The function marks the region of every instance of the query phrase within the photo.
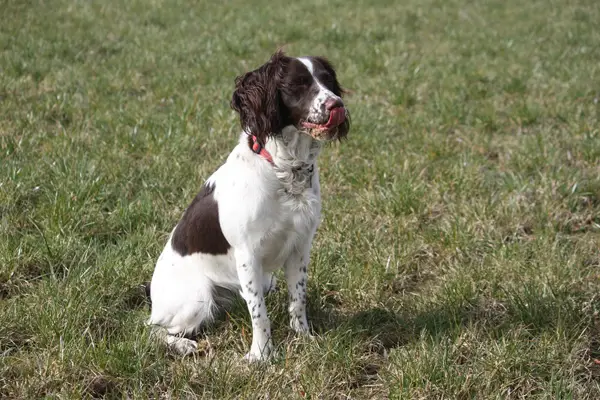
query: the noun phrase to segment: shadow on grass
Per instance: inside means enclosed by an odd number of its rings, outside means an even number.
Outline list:
[[[523,329],[533,338],[547,331],[566,330],[567,335],[578,335],[594,324],[589,315],[582,311],[582,303],[567,295],[557,297],[540,295],[537,291],[526,288],[518,293],[508,293],[506,299],[502,301],[485,297],[453,303],[432,304],[417,311],[411,310],[396,312],[391,308],[377,307],[348,314],[341,313],[335,306],[320,309],[315,307],[310,308],[309,318],[315,332],[322,334],[334,330],[349,330],[370,343],[373,350],[381,353],[417,340],[424,335],[435,339],[445,336],[458,335],[468,327],[476,326],[491,337],[500,338],[515,329]]]
[[[423,305],[418,310],[412,309],[394,311],[392,307],[377,307],[352,313],[344,312],[342,306],[339,302],[327,299],[327,294],[313,288],[308,295],[308,316],[313,332],[322,335],[332,332],[345,332],[349,331],[367,343],[370,351],[382,354],[391,349],[399,347],[418,340],[424,336],[434,339],[449,336],[458,335],[469,327],[475,326],[493,338],[500,338],[517,328],[534,338],[550,330],[566,329],[568,335],[580,335],[583,330],[590,330],[594,325],[593,319],[583,311],[582,303],[585,299],[574,293],[557,293],[550,295],[541,293],[538,287],[525,285],[518,291],[506,292],[502,301],[484,296],[468,299]],[[221,309],[217,314],[216,319],[189,337],[194,338],[203,335],[213,335],[232,328],[232,324],[241,330],[243,326],[251,330],[250,320],[245,302],[238,295],[230,293],[234,296],[228,307]],[[269,302],[276,305],[270,313],[276,331],[288,324],[286,293],[279,292],[269,296]],[[596,338],[594,343],[600,342],[600,332]],[[594,306],[600,308],[600,301]]]

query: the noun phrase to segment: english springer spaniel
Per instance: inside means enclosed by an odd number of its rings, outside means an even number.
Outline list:
[[[278,51],[268,62],[257,69],[236,78],[231,107],[238,112],[243,130],[237,145],[229,155],[226,162],[209,177],[172,232],[155,268],[150,289],[152,309],[148,324],[160,326],[168,344],[183,355],[195,351],[198,343],[187,338],[196,332],[203,323],[210,321],[216,308],[221,305],[219,295],[224,292],[239,291],[246,302],[251,316],[253,332],[251,349],[244,358],[253,361],[267,359],[272,352],[271,329],[264,297],[274,285],[273,272],[283,266],[289,294],[290,326],[295,332],[309,334],[306,312],[307,269],[311,244],[319,223],[321,207],[319,178],[316,160],[324,142],[345,138],[350,128],[349,114],[342,101],[343,90],[338,82],[334,67],[323,57],[291,58]]]

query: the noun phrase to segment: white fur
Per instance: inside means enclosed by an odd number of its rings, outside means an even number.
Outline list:
[[[226,255],[214,255],[199,253],[181,256],[172,247],[170,238],[157,263],[151,283],[152,311],[149,323],[163,327],[172,335],[192,333],[203,322],[210,319],[215,306],[212,289],[215,285],[241,291],[252,317],[253,333],[252,347],[246,358],[253,360],[265,359],[271,351],[270,326],[263,295],[272,287],[271,273],[284,266],[290,295],[290,324],[297,332],[309,332],[306,317],[306,285],[310,246],[320,219],[320,190],[316,158],[322,145],[306,134],[290,126],[285,128],[280,136],[267,142],[266,147],[274,159],[274,166],[249,149],[247,134],[242,134],[238,145],[233,149],[226,162],[206,181],[215,184],[214,198],[218,203],[221,227],[225,237],[232,247]],[[168,342],[183,352],[193,351],[193,345],[168,337]]]

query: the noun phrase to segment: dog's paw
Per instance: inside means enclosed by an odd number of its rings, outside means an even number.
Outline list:
[[[299,330],[295,330],[295,332],[298,336],[299,337],[305,338],[311,340],[315,340],[316,338],[311,332],[309,329],[301,329]]]
[[[298,334],[307,336],[311,336],[310,329],[307,322],[303,321],[301,321],[303,320],[293,316],[290,320],[289,325],[292,330]]]
[[[261,350],[257,349],[252,349],[242,358],[250,363],[266,362],[274,357],[275,353],[274,349],[273,349],[272,345],[268,345]]]
[[[257,355],[251,352],[249,352],[245,354],[243,358],[244,360],[250,363],[256,363],[267,360],[264,357],[259,354],[260,355]]]
[[[316,340],[316,336],[314,336],[310,331],[306,331],[304,332],[299,332],[300,335],[304,338],[311,340]]]
[[[255,364],[264,363],[269,361],[273,359],[275,355],[273,352],[268,355],[262,354],[257,354],[250,352],[248,352],[248,353],[244,355],[243,360],[251,364]]]
[[[173,336],[169,336],[167,341],[170,349],[171,349],[180,355],[185,356],[196,352],[198,348],[198,345],[196,341],[185,338],[177,337]]]

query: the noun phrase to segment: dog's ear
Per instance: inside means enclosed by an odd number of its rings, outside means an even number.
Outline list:
[[[235,78],[235,87],[230,106],[239,113],[241,126],[248,133],[255,135],[260,143],[264,145],[268,136],[271,136],[282,129],[282,103],[280,94],[278,89],[289,60],[281,50],[273,55],[269,61],[257,69]]]

